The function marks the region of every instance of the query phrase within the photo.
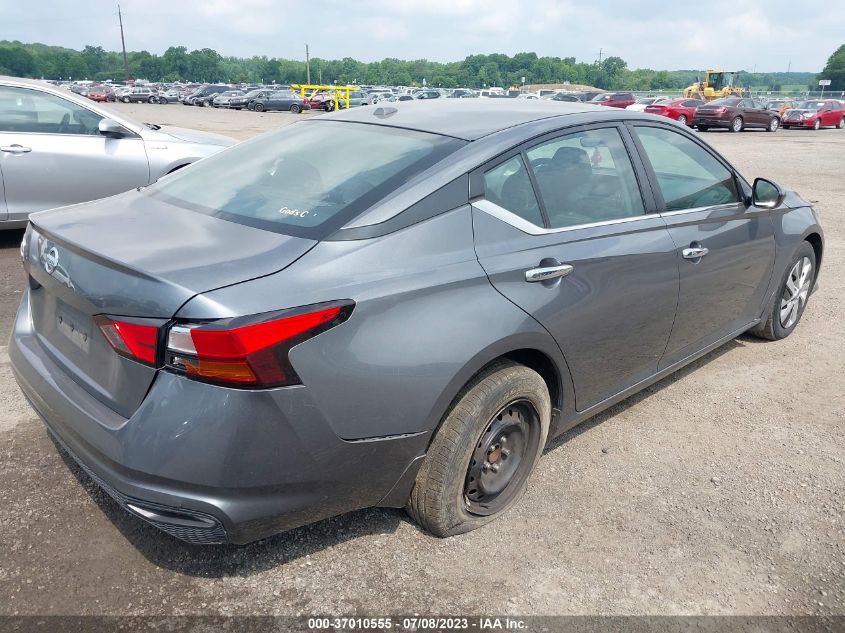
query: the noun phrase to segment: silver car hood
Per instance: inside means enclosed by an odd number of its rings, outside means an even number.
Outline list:
[[[176,140],[176,141],[193,143],[205,145],[215,145],[223,147],[230,147],[239,141],[223,135],[206,132],[184,128],[167,126],[162,126],[159,130],[152,130],[148,128],[140,130],[140,134],[146,141],[153,141],[166,142]]]

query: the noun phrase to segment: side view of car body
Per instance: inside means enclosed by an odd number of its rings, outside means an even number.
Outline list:
[[[88,91],[87,98],[96,102],[112,102],[117,101],[113,90],[107,87],[101,86]]]
[[[464,532],[498,518],[519,500],[548,440],[745,332],[776,340],[789,335],[801,320],[823,259],[823,233],[810,203],[762,178],[750,183],[723,157],[683,125],[651,115],[579,104],[497,99],[441,99],[431,103],[351,109],[300,121],[236,146],[138,192],[32,216],[21,249],[27,279],[8,352],[17,382],[56,439],[123,508],[178,538],[197,543],[244,543],[332,515],[368,506],[404,507],[427,529],[441,537]],[[329,161],[313,147],[330,146],[345,160]]]
[[[134,86],[131,90],[124,93],[120,96],[120,100],[125,103],[139,103],[143,102],[154,103],[157,101],[158,93],[152,89],[146,86]]]
[[[609,107],[622,108],[626,108],[631,105],[635,105],[636,99],[632,93],[622,92],[608,92],[599,94],[590,99],[590,103]]]
[[[647,105],[644,109],[645,112],[667,117],[677,121],[682,124],[692,126],[697,109],[704,104],[703,100],[682,98]]]
[[[166,128],[138,122],[101,107],[86,99],[42,82],[0,76],[0,229],[22,227],[30,213],[104,197],[149,184],[162,176],[234,144],[233,140],[223,136],[178,128]]]
[[[810,128],[818,130],[823,127],[836,127],[845,130],[845,106],[838,100],[831,99],[827,100],[812,100],[799,103],[795,108],[787,110],[782,123],[785,128],[798,127]]]
[[[311,105],[298,94],[290,90],[275,91],[266,96],[259,96],[249,102],[248,109],[258,112],[271,111],[289,111],[293,113],[298,113],[304,110],[310,110]]]
[[[773,111],[778,113],[782,120],[786,111],[792,108],[795,108],[797,104],[795,101],[787,99],[776,99],[767,101],[765,105],[766,109]]]
[[[635,103],[626,107],[626,109],[640,112],[645,111],[646,107],[653,105],[671,102],[672,99],[664,97],[643,97],[637,99]]]
[[[735,97],[725,97],[710,102],[698,107],[694,117],[694,125],[703,132],[713,128],[725,128],[733,132],[740,132],[746,129],[756,128],[774,132],[779,129],[781,122],[780,116],[776,113],[767,109],[764,103],[756,99]]]

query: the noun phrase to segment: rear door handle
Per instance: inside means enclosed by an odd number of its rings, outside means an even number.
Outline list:
[[[18,144],[12,144],[14,145],[4,146],[0,147],[0,151],[15,154],[20,154],[27,153],[32,151],[30,147],[26,147]]]
[[[535,268],[525,271],[525,281],[530,282],[542,282],[552,279],[564,277],[570,274],[574,269],[573,265],[565,264]]]
[[[683,249],[682,254],[683,258],[692,260],[701,258],[709,253],[709,249],[702,246],[696,247],[691,247]]]

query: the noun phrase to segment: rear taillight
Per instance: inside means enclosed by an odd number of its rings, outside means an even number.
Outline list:
[[[108,317],[100,315],[95,318],[95,322],[112,348],[119,354],[130,359],[150,365],[155,365],[158,336],[158,330],[156,326],[114,320]]]
[[[239,318],[200,324],[180,323],[172,326],[168,333],[165,363],[167,367],[193,379],[223,385],[256,388],[287,386],[301,383],[287,356],[292,347],[348,320],[354,305],[351,301],[286,311],[249,319]]]
[[[718,115],[724,114],[728,111],[726,107],[718,107],[713,109],[714,114],[720,114]]]

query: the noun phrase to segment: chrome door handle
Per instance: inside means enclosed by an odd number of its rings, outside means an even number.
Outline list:
[[[709,249],[705,247],[691,247],[683,249],[682,254],[684,259],[699,259],[709,253]]]
[[[20,154],[27,153],[32,151],[30,147],[25,147],[18,144],[12,144],[14,145],[4,146],[0,147],[0,151],[15,154]]]
[[[562,277],[569,275],[574,269],[573,265],[565,264],[552,266],[535,268],[525,271],[525,281],[530,282],[540,282]]]

